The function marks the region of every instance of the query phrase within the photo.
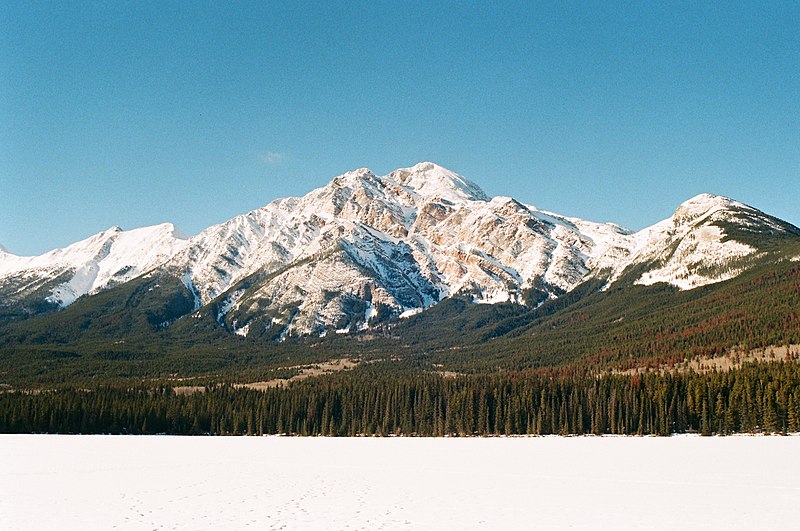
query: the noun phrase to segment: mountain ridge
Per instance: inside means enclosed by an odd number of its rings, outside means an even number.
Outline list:
[[[454,295],[465,296],[478,303],[512,302],[533,307],[561,296],[591,278],[602,281],[605,289],[617,282],[648,285],[663,282],[685,290],[733,278],[748,267],[748,263],[767,251],[758,235],[769,234],[771,238],[800,238],[800,229],[723,195],[700,194],[682,203],[671,217],[635,233],[612,223],[599,223],[547,212],[502,195],[490,199],[476,183],[431,162],[424,162],[380,176],[365,168],[347,172],[303,196],[280,199],[205,230],[189,239],[169,223],[125,231],[114,227],[65,248],[34,257],[18,257],[9,253],[0,254],[0,305],[17,305],[22,313],[66,307],[78,299],[146,275],[166,275],[180,281],[194,300],[194,311],[214,304],[216,323],[235,334],[285,338],[289,336],[363,330],[391,318],[416,313]]]

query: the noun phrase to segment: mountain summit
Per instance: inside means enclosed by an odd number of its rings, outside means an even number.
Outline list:
[[[0,253],[0,306],[27,314],[56,309],[118,285],[147,280],[149,298],[182,290],[191,303],[169,304],[171,311],[159,315],[158,326],[167,326],[189,312],[233,333],[282,339],[294,335],[353,332],[393,318],[416,313],[456,294],[478,303],[512,302],[534,306],[559,297],[590,278],[608,287],[614,283],[649,284],[663,282],[684,290],[728,279],[741,273],[752,259],[770,250],[767,239],[800,238],[800,229],[743,204],[721,196],[702,194],[682,203],[671,218],[635,233],[609,223],[597,223],[546,212],[508,197],[489,198],[480,187],[456,173],[430,162],[424,162],[380,176],[365,168],[345,173],[302,197],[281,199],[186,238],[170,224],[125,231],[115,227],[67,247],[34,258]]]
[[[404,186],[409,187],[422,197],[436,197],[455,202],[466,200],[485,201],[490,199],[481,188],[476,184],[455,173],[432,162],[422,162],[410,167],[396,170],[387,175],[385,179],[391,179]]]
[[[31,297],[44,299],[36,303],[46,302],[61,307],[68,306],[78,298],[128,281],[164,263],[185,245],[187,238],[170,223],[124,231],[115,226],[62,249],[57,249],[39,256],[23,257],[6,253],[0,257],[0,291],[5,303],[24,300]]]

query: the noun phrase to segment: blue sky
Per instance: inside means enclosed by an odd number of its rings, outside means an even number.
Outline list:
[[[13,2],[0,9],[0,243],[16,254],[36,254],[68,244],[115,224],[127,229],[171,220],[189,235],[283,196],[301,195],[349,169],[369,167],[380,174],[424,160],[436,161],[478,183],[491,195],[509,195],[548,210],[638,229],[669,216],[679,203],[702,191],[730,196],[800,225],[800,8],[796,2],[576,3],[497,2],[483,3],[348,2],[342,7],[323,2]]]

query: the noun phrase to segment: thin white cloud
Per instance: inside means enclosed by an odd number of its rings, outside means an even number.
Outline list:
[[[282,163],[286,161],[288,157],[287,153],[268,151],[258,154],[261,161],[268,165],[277,165]]]

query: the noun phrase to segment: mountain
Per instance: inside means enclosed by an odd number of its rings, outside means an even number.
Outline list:
[[[187,243],[187,237],[170,223],[125,231],[116,226],[62,249],[58,249],[36,257],[23,257],[0,251],[0,299],[2,306],[18,305],[24,308],[65,308],[83,295],[92,294],[129,281],[162,264]]]
[[[603,255],[595,264],[595,270],[609,270],[609,282],[613,283],[625,275],[636,284],[650,285],[662,282],[684,289],[690,289],[734,278],[752,265],[753,261],[766,256],[786,242],[800,240],[800,229],[749,206],[725,197],[708,194],[701,194],[681,204],[670,218],[631,235],[625,242],[623,255],[619,255],[616,249],[609,255]]]
[[[535,304],[573,289],[589,271],[586,263],[596,249],[613,247],[626,231],[614,225],[593,224],[549,214],[504,197],[489,199],[479,187],[458,175],[431,163],[423,163],[378,177],[366,168],[349,172],[301,198],[279,199],[260,209],[205,230],[164,266],[197,294],[197,308],[213,302],[219,323],[238,333],[271,333],[277,328],[279,335],[355,331],[390,317],[419,311],[455,294],[468,295],[476,302],[531,301]]]
[[[477,303],[512,303],[533,308],[564,296],[590,281],[597,289],[663,283],[687,290],[732,279],[756,263],[783,258],[784,243],[800,241],[800,229],[729,198],[703,194],[680,205],[672,217],[636,233],[610,223],[597,223],[546,212],[508,197],[489,198],[476,184],[436,164],[426,162],[378,176],[366,168],[348,172],[302,197],[282,199],[186,238],[169,223],[125,232],[115,227],[71,246],[36,257],[19,257],[0,251],[0,305],[16,317],[56,310],[108,290],[104,300],[116,310],[137,311],[128,301],[133,293],[153,311],[148,321],[154,328],[200,323],[243,336],[273,339],[364,330],[396,318],[410,316],[453,296]],[[122,290],[122,285],[134,282],[137,287]]]

